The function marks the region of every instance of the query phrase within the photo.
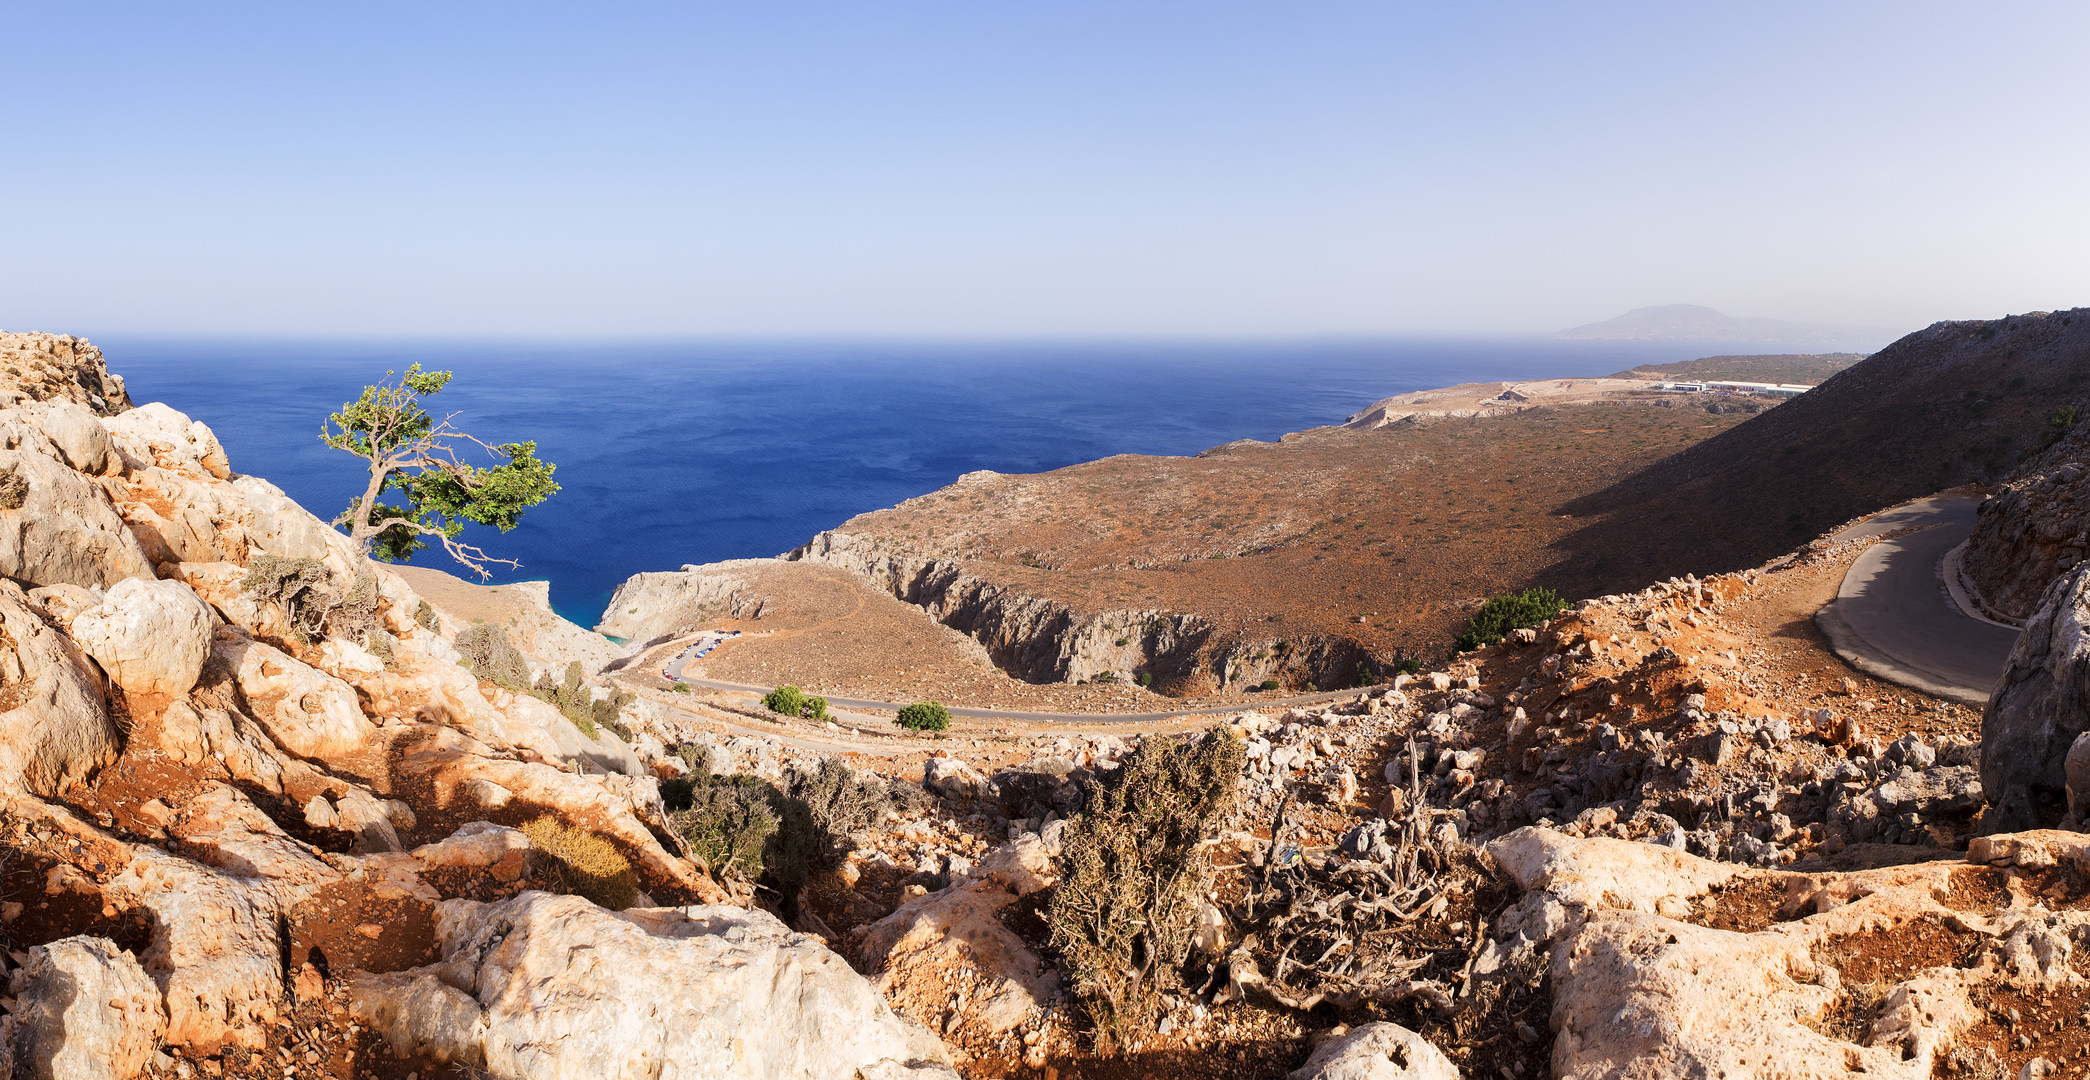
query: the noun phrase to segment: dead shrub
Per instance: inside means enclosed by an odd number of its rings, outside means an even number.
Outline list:
[[[551,814],[545,814],[523,825],[521,829],[549,864],[546,869],[558,891],[580,895],[608,910],[624,910],[635,901],[638,892],[636,876],[629,861],[616,846],[600,836],[568,826]]]
[[[1182,742],[1151,735],[1116,770],[1101,777],[1093,794],[1067,830],[1059,861],[1062,877],[1045,912],[1051,938],[1075,984],[1076,993],[1094,1027],[1099,1052],[1137,1044],[1153,1032],[1161,1010],[1161,994],[1179,986],[1210,871],[1198,843],[1215,834],[1233,803],[1243,763],[1244,745],[1226,727],[1215,727],[1193,740]]]

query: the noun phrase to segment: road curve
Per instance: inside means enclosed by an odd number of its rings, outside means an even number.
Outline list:
[[[1844,541],[1912,530],[1869,547],[1849,566],[1835,600],[1817,612],[1816,621],[1840,656],[1867,674],[1937,696],[1975,706],[1984,706],[1994,685],[2001,676],[2019,632],[1966,614],[1951,599],[1940,570],[1945,555],[1966,540],[1974,528],[1980,496],[1947,494],[1900,505],[1835,534],[1831,540]]]

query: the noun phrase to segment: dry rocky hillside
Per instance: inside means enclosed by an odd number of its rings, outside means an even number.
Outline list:
[[[2090,310],[2078,309],[1985,321],[1943,322],[1903,338],[1787,404],[1642,469],[1599,494],[1566,500],[1561,508],[1585,523],[1557,546],[1558,562],[1540,580],[1566,582],[1601,561],[1610,564],[1602,589],[1633,587],[1635,573],[1658,575],[1729,570],[1756,564],[1804,542],[1838,522],[1894,503],[1969,482],[1996,483],[2011,477],[2022,457],[2043,447],[2056,411],[2081,399],[2090,380]]]
[[[1814,540],[1751,568],[1598,597],[1496,645],[1330,702],[1120,727],[958,720],[947,732],[759,713],[735,695],[688,692],[621,658],[597,670],[604,642],[555,622],[528,590],[479,588],[372,564],[263,480],[238,474],[210,430],[159,404],[105,410],[49,392],[0,407],[0,480],[21,497],[1,517],[0,642],[0,1076],[102,1080],[153,1077],[502,1078],[1292,1077],[2038,1077],[2082,1075],[2090,1051],[2090,565],[2048,583],[1993,701],[1979,712],[1871,680],[1837,661],[1811,623],[1860,552],[1880,539]],[[760,581],[696,584],[658,579],[665,649],[694,621],[755,614]],[[837,569],[793,618],[804,631],[861,596]],[[79,351],[58,384],[105,385],[99,359]]]

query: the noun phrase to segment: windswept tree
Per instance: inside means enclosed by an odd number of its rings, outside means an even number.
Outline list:
[[[555,466],[536,457],[536,442],[489,444],[450,425],[453,416],[437,419],[424,408],[425,399],[441,391],[453,376],[447,371],[424,372],[417,363],[395,380],[389,371],[385,381],[364,388],[360,397],[329,417],[320,437],[328,446],[355,454],[369,463],[366,489],[336,520],[364,553],[386,561],[401,561],[437,541],[450,556],[485,579],[489,562],[519,567],[515,560],[498,558],[458,539],[467,522],[493,526],[505,533],[517,526],[522,512],[560,490],[552,478]],[[464,460],[475,448],[495,464],[480,466]],[[379,501],[388,494],[395,495],[403,506]]]

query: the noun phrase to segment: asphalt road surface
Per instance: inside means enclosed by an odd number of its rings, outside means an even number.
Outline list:
[[[2004,669],[2019,632],[1966,615],[1950,598],[1939,568],[1946,554],[1967,539],[1974,527],[1978,496],[1946,495],[1904,504],[1836,534],[1837,541],[1880,535],[1902,529],[1915,530],[1869,547],[1848,569],[1835,600],[1816,616],[1838,654],[1868,674],[1966,704],[1983,705]]]
[[[1187,716],[1206,715],[1287,708],[1292,706],[1351,698],[1368,688],[1347,690],[1215,706],[1187,708],[1163,712],[1133,714],[1028,712],[1019,710],[947,707],[952,716],[982,719],[1007,719],[1051,723],[1122,723],[1155,722]],[[772,688],[685,676],[682,671],[690,659],[679,653],[663,670],[663,675],[673,681],[710,689],[765,694]],[[896,711],[908,703],[829,697],[830,707]],[[1391,684],[1380,684],[1375,691]]]

